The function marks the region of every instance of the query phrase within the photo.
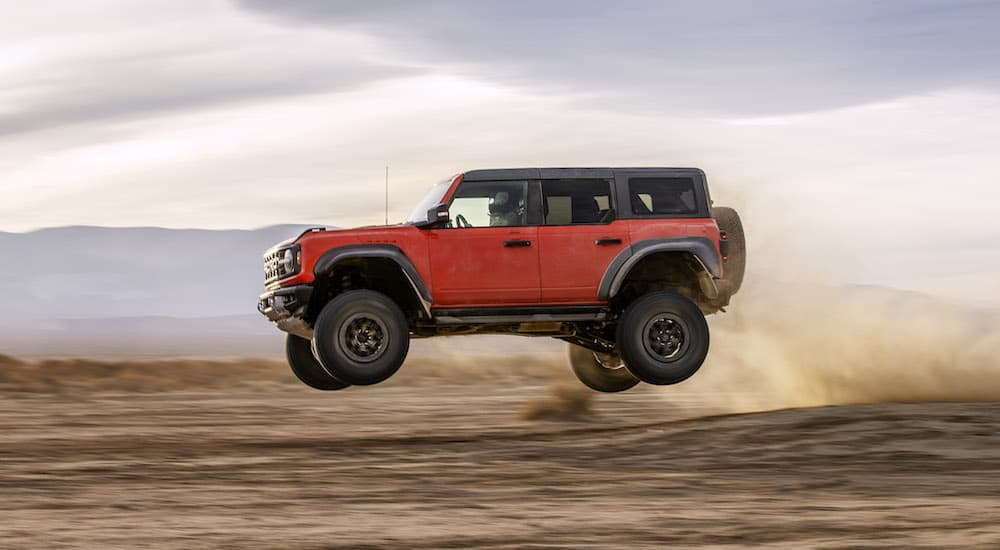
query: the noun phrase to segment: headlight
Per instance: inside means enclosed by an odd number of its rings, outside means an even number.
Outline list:
[[[293,267],[295,266],[295,256],[293,250],[291,248],[284,250],[284,251],[279,260],[279,264],[283,266],[286,272],[291,272]]]

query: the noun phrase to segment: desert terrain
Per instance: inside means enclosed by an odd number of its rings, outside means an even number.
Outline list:
[[[305,388],[280,360],[194,357],[1,358],[0,370],[0,548],[648,548],[676,547],[879,548],[1000,548],[1000,344],[995,313],[960,310],[911,296],[868,289],[801,293],[757,289],[730,313],[712,318],[713,348],[703,370],[680,386],[641,386],[623,394],[599,395],[584,389],[568,372],[564,344],[548,339],[469,337],[415,341],[409,360],[395,377],[379,386],[324,393]]]
[[[846,405],[739,414],[725,412],[721,394],[678,393],[647,386],[619,395],[596,395],[575,385],[553,356],[500,376],[457,379],[418,360],[386,385],[324,394],[299,385],[280,363],[265,361],[104,362],[100,361],[5,362],[0,405],[0,539],[7,548],[555,548],[688,547],[737,548],[762,545],[790,548],[949,547],[996,548],[1000,541],[1000,403],[933,403]],[[62,379],[46,388],[30,385],[43,370]],[[482,365],[486,373],[505,365]]]

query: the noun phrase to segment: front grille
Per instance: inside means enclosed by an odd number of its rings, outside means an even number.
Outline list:
[[[295,274],[298,270],[298,267],[293,260],[292,266],[280,261],[286,250],[291,249],[288,247],[273,250],[264,255],[264,262],[265,284],[266,285]],[[293,259],[296,251],[292,247],[293,253]]]

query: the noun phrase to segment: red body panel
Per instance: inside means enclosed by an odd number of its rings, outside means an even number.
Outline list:
[[[721,255],[719,248],[719,241],[720,235],[718,226],[715,220],[711,218],[674,218],[670,219],[650,218],[636,219],[622,220],[627,226],[632,244],[648,239],[694,237],[705,237],[712,241],[717,252]]]
[[[320,231],[307,233],[296,241],[301,246],[302,268],[298,274],[280,281],[280,287],[311,283],[314,279],[313,270],[317,261],[323,254],[332,249],[352,245],[390,245],[398,247],[410,260],[426,283],[430,286],[433,279],[428,259],[426,231],[407,225]]]
[[[426,230],[433,280],[431,293],[436,307],[466,307],[500,305],[536,305],[540,303],[539,280],[539,251],[537,243],[538,227],[485,227],[475,228]],[[528,242],[530,246],[505,246],[506,242]]]
[[[618,220],[606,225],[587,225],[422,229],[409,225],[390,226],[310,232],[303,235],[296,241],[301,246],[302,266],[299,273],[271,286],[282,287],[312,283],[314,267],[318,259],[331,249],[355,245],[393,245],[407,256],[431,291],[434,307],[470,307],[598,304],[598,287],[613,259],[633,244],[649,239],[692,237],[708,237],[719,250],[719,228],[713,218],[643,218]],[[463,179],[459,174],[442,200],[448,203]],[[504,246],[507,241],[529,241],[531,246]],[[622,241],[600,244],[596,241],[608,239]]]
[[[453,177],[451,185],[448,190],[442,198],[441,204],[449,204],[454,196],[454,195],[464,178],[464,174],[458,174]]]
[[[539,246],[541,293],[541,302],[549,304],[596,304],[599,284],[612,260],[630,245],[628,227],[624,219],[605,225],[587,225],[543,226],[539,228]],[[602,239],[619,239],[620,243],[597,244]]]

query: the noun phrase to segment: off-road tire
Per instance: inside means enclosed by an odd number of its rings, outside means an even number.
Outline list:
[[[622,365],[617,368],[611,368],[604,366],[591,350],[575,344],[569,344],[569,358],[572,371],[581,383],[593,390],[600,392],[611,393],[625,391],[635,386],[641,380],[637,378]]]
[[[642,296],[627,306],[619,323],[617,334],[618,349],[628,370],[639,379],[650,384],[663,385],[676,384],[692,376],[700,367],[706,358],[709,347],[709,329],[704,316],[696,304],[682,296],[667,292],[653,292]]]
[[[399,306],[384,294],[368,290],[352,290],[337,296],[327,304],[320,313],[314,327],[314,345],[317,356],[328,373],[338,379],[353,385],[372,385],[386,380],[398,370],[407,355],[409,344],[409,330],[406,318]]]
[[[302,383],[312,388],[323,391],[334,391],[348,388],[349,384],[343,382],[330,375],[313,355],[310,341],[295,335],[289,334],[286,338],[286,358],[292,372]]]
[[[736,293],[742,285],[746,264],[746,243],[744,231],[739,214],[731,207],[714,207],[711,212],[721,230],[726,232],[729,245],[729,252],[728,259],[724,264],[724,276],[721,282],[720,289],[731,295]]]

